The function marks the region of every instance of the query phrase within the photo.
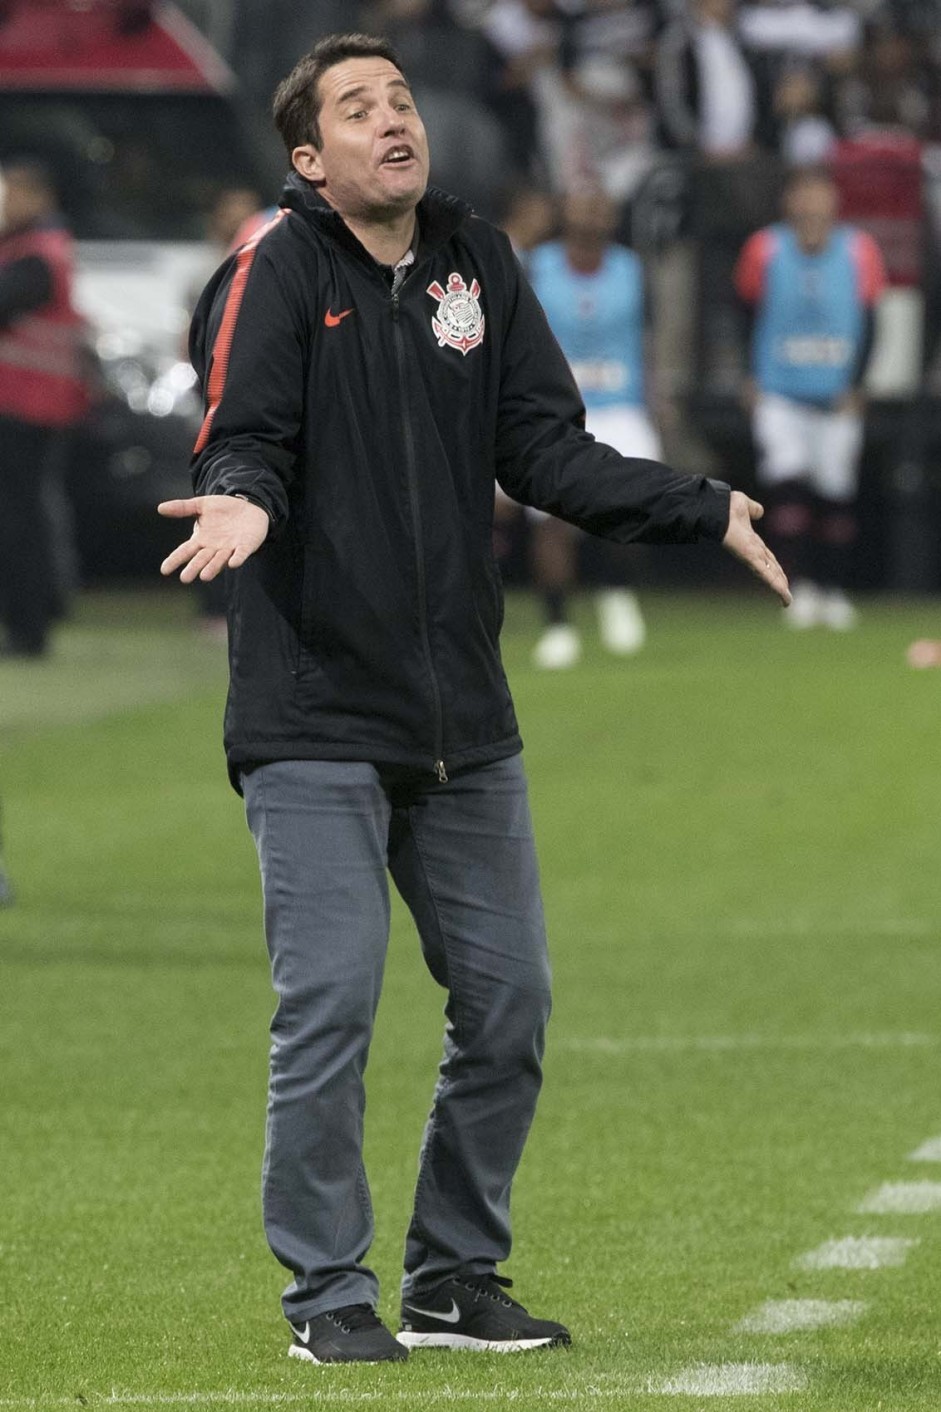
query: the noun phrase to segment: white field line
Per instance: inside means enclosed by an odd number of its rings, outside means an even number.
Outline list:
[[[781,1334],[849,1325],[861,1317],[867,1307],[866,1302],[854,1300],[833,1301],[809,1299],[768,1300],[746,1316],[734,1326],[733,1332],[764,1334]]]
[[[841,1269],[872,1270],[903,1265],[911,1248],[920,1242],[915,1238],[877,1237],[845,1237],[824,1242],[821,1246],[797,1258],[795,1264],[802,1269]]]
[[[869,1193],[857,1207],[858,1212],[864,1214],[896,1213],[921,1214],[941,1209],[941,1182],[921,1181],[902,1183],[885,1183]]]
[[[790,1364],[767,1364],[732,1363],[716,1365],[699,1364],[684,1370],[672,1377],[649,1385],[649,1392],[675,1396],[725,1396],[796,1392],[806,1390],[809,1381],[804,1371]]]
[[[931,1162],[941,1162],[941,1136],[927,1140],[910,1154],[908,1160]]]
[[[560,1038],[554,1042],[555,1048],[576,1052],[595,1053],[611,1056],[641,1052],[663,1053],[700,1052],[734,1052],[746,1050],[780,1050],[835,1051],[847,1049],[902,1049],[937,1046],[941,1040],[941,1036],[915,1032],[802,1035],[765,1035],[758,1033],[748,1033],[724,1035],[689,1035],[631,1036],[618,1039],[602,1036]]]

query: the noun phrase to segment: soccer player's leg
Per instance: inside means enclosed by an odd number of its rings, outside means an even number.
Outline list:
[[[617,656],[633,656],[645,645],[647,633],[646,625],[635,586],[635,565],[642,550],[605,541],[596,541],[593,547],[602,587],[595,595],[601,642],[608,651]],[[624,456],[659,461],[663,458],[660,436],[644,406],[619,405],[588,411],[586,427],[598,440],[611,446]]]
[[[575,665],[581,656],[580,636],[569,618],[569,601],[577,583],[578,569],[578,532],[573,526],[541,511],[527,507],[527,519],[530,523],[532,578],[544,615],[544,630],[533,651],[533,661],[536,666],[548,670],[564,669]]]
[[[812,483],[815,495],[815,575],[822,592],[821,619],[825,625],[836,631],[846,631],[856,626],[858,615],[847,594],[852,582],[853,559],[858,531],[856,507],[859,463],[863,444],[863,420],[857,411],[842,410],[819,413],[819,430],[815,440],[816,455],[812,473]]]
[[[757,482],[765,513],[761,531],[789,578],[792,590],[792,604],[786,611],[785,620],[792,628],[814,627],[819,622],[820,594],[814,578],[813,495],[810,482],[811,468],[813,462],[811,416],[808,409],[779,396],[762,393],[756,405],[753,420],[753,433],[758,455]]]

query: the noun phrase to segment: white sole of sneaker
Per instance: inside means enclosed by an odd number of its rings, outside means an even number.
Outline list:
[[[553,1345],[553,1338],[510,1340],[483,1340],[464,1335],[444,1333],[423,1333],[404,1331],[396,1335],[398,1342],[411,1349],[418,1348],[446,1348],[469,1351],[506,1353],[523,1352]]]
[[[328,1366],[349,1367],[354,1363],[368,1363],[373,1365],[382,1362],[404,1362],[404,1359],[387,1358],[371,1360],[367,1359],[347,1360],[334,1359],[330,1360],[320,1360],[306,1349],[297,1345],[291,1345],[288,1350],[288,1356],[320,1366]]]
[[[315,1364],[321,1365],[321,1361],[306,1349],[293,1343],[288,1350],[288,1356]]]

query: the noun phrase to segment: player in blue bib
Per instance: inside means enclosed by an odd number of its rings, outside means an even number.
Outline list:
[[[862,384],[873,346],[874,308],[886,282],[881,255],[870,235],[837,221],[838,194],[832,176],[823,168],[794,172],[785,191],[785,220],[755,233],[744,246],[734,275],[737,291],[754,315],[751,360],[753,376],[748,388],[769,537],[795,588],[787,619],[793,627],[825,626],[842,631],[855,625],[856,613],[846,594],[856,527],[855,505],[863,432]]]
[[[612,241],[617,209],[601,191],[570,196],[564,203],[561,239],[538,245],[526,262],[530,280],[572,370],[586,407],[586,427],[595,437],[626,455],[661,460],[660,442],[646,409],[644,389],[644,280],[642,263],[632,251]],[[543,600],[547,626],[533,654],[536,664],[548,668],[568,667],[577,662],[581,648],[578,632],[568,619],[568,599],[577,579],[578,530],[539,512],[529,512],[533,519],[533,556],[535,581]],[[623,655],[638,651],[645,639],[645,626],[636,595],[624,587],[624,560],[620,554],[612,573],[619,585],[597,595],[600,636],[608,650]]]

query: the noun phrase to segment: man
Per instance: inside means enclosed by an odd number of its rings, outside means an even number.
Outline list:
[[[221,267],[194,318],[192,356],[206,387],[207,409],[193,464],[197,498],[162,504],[163,514],[197,518],[192,536],[163,562],[186,583],[232,568],[226,755],[258,848],[277,1009],[273,1023],[263,1207],[269,1244],[294,1275],[282,1303],[294,1332],[290,1355],[318,1362],[393,1360],[422,1345],[510,1351],[569,1342],[564,1325],[534,1318],[507,1295],[495,1267],[510,1254],[509,1191],[536,1105],[550,997],[545,933],[516,721],[497,649],[502,603],[490,545],[494,478],[513,496],[618,538],[722,539],[786,600],[786,579],[750,525],[760,509],[742,496],[650,463],[626,461],[583,432],[578,393],[505,237],[454,198],[427,190],[428,141],[395,55],[383,41],[353,35],[322,40],[277,90],[274,113],[294,165],[276,221]],[[373,1219],[362,1158],[363,1079],[390,924],[386,866],[418,924],[427,966],[448,992],[445,1051],[425,1138],[406,1255],[399,1341],[377,1319],[378,1280],[365,1263]]]
[[[660,440],[644,405],[644,283],[641,262],[633,252],[612,242],[617,213],[614,204],[601,190],[570,194],[564,202],[561,240],[541,244],[529,258],[527,269],[534,290],[567,359],[586,408],[586,430],[625,456],[660,459]],[[578,533],[570,524],[532,510],[534,576],[543,601],[546,625],[533,653],[536,666],[558,670],[575,665],[581,653],[580,635],[568,617],[568,599],[577,582]],[[602,645],[616,655],[629,655],[641,649],[647,632],[636,594],[624,587],[625,565],[620,552],[609,568],[612,585],[596,597]]]
[[[72,243],[59,217],[53,181],[44,166],[31,158],[16,158],[5,165],[2,175],[2,222],[0,226],[0,617],[8,633],[1,652],[11,658],[38,658],[47,651],[49,628],[56,608],[53,542],[44,496],[44,474],[55,438],[80,421],[88,405],[81,365],[82,321],[72,302]]]
[[[797,170],[788,180],[784,197],[785,221],[754,233],[743,249],[734,275],[737,292],[755,316],[752,350],[753,380],[746,389],[759,456],[758,477],[769,502],[768,533],[795,588],[787,622],[800,629],[821,625],[840,632],[854,627],[857,613],[847,595],[856,530],[855,504],[863,436],[863,384],[873,345],[875,306],[886,282],[879,247],[868,234],[837,222],[838,196],[833,176],[823,168]]]

